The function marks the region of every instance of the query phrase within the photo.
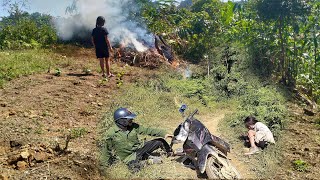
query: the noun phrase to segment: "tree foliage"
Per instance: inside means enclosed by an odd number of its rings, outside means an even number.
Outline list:
[[[11,1],[5,1],[9,8],[8,13],[9,11],[9,16],[3,17],[0,23],[0,49],[16,49],[31,48],[35,48],[48,45],[56,42],[57,38],[55,30],[52,25],[51,20],[52,22],[52,16],[38,13],[38,12],[30,14],[21,9],[26,5],[20,4],[17,2],[11,3]],[[20,3],[26,3],[24,1]]]
[[[143,14],[148,26],[153,32],[160,33],[164,32],[170,36],[166,38],[174,40],[173,46],[177,53],[184,58],[196,63],[207,61],[204,57],[205,55],[214,56],[218,55],[214,49],[220,46],[229,46],[234,43],[246,48],[254,71],[259,74],[266,77],[273,75],[280,77],[279,80],[286,85],[293,87],[297,85],[302,85],[309,89],[309,96],[316,100],[320,100],[320,87],[319,64],[320,60],[319,51],[320,29],[319,25],[320,19],[320,2],[316,0],[305,1],[303,0],[278,0],[274,1],[266,0],[258,0],[235,2],[227,2],[223,3],[215,0],[194,0],[191,5],[189,1],[187,6],[173,6],[171,1],[165,5],[158,4],[145,0],[146,3],[143,9]],[[214,61],[210,63],[216,64],[218,62]]]

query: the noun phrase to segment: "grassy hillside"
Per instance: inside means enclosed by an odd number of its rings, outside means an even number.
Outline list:
[[[65,171],[66,177],[82,177],[73,167],[90,167],[92,171],[87,177],[100,177],[97,171],[99,169],[103,176],[110,178],[196,178],[200,177],[194,171],[183,167],[173,158],[163,157],[164,164],[148,166],[135,174],[130,173],[124,164],[118,163],[110,167],[105,167],[103,156],[104,135],[113,122],[112,115],[114,110],[120,107],[127,107],[138,115],[136,121],[144,125],[162,128],[171,133],[182,120],[177,110],[182,103],[189,105],[189,113],[197,107],[201,113],[197,116],[208,125],[208,128],[230,143],[232,147],[232,161],[244,176],[249,178],[256,177],[266,178],[273,174],[275,167],[281,167],[283,172],[289,171],[294,173],[300,171],[294,169],[298,161],[308,162],[308,171],[301,172],[301,177],[309,174],[314,175],[316,167],[311,158],[296,157],[282,165],[286,153],[290,152],[286,143],[299,143],[294,139],[301,138],[304,134],[292,136],[288,130],[298,128],[292,126],[297,118],[287,111],[287,105],[290,98],[287,91],[280,86],[257,75],[248,64],[247,56],[239,50],[234,57],[237,61],[230,73],[226,73],[226,67],[220,59],[222,55],[211,55],[215,63],[208,78],[205,65],[190,65],[182,64],[176,69],[165,65],[153,70],[136,67],[131,67],[122,63],[113,63],[112,70],[117,76],[106,81],[101,78],[98,65],[91,49],[85,49],[72,46],[62,46],[49,50],[1,51],[1,65],[2,101],[1,117],[5,120],[1,124],[4,141],[22,138],[23,142],[47,142],[48,146],[53,147],[55,143],[52,139],[58,137],[63,143],[63,137],[71,133],[73,138],[70,144],[71,157],[75,163],[69,168],[67,156],[53,156],[54,161],[61,157],[57,164],[57,173]],[[277,144],[267,149],[262,153],[249,158],[244,156],[243,143],[238,137],[246,132],[242,122],[247,115],[253,115],[270,127],[276,137]],[[9,172],[19,177],[24,177],[20,173],[6,166],[0,172]],[[305,147],[313,153],[317,150],[312,147],[316,144],[310,144]],[[34,173],[41,164],[29,167]],[[86,74],[85,69],[92,69],[92,75]],[[84,161],[78,157],[87,157],[91,161]],[[292,141],[286,141],[287,137],[292,137]],[[186,74],[191,72],[191,76],[187,78]],[[66,102],[60,98],[67,98]],[[39,177],[32,173],[32,177]],[[58,68],[61,74],[57,74]],[[219,117],[225,117],[222,121]],[[318,127],[313,125],[311,129]]]

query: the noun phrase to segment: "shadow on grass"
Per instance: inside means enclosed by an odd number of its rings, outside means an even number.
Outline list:
[[[177,162],[181,164],[181,166],[183,166],[193,170],[196,171],[197,175],[198,178],[203,179],[208,179],[208,175],[207,177],[206,173],[201,173],[198,169],[198,167],[195,167],[193,164],[191,159],[187,158],[185,157],[187,156],[178,156],[180,157],[173,159]]]
[[[68,73],[67,76],[73,76],[77,77],[90,76],[95,76],[92,74],[78,73]]]

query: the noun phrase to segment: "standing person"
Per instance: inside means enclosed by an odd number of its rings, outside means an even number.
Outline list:
[[[94,46],[96,54],[96,56],[100,61],[100,65],[102,72],[102,76],[105,77],[114,77],[114,76],[110,71],[110,50],[111,52],[113,51],[108,38],[108,34],[109,34],[106,28],[103,27],[105,23],[105,21],[104,17],[100,16],[99,16],[96,21],[96,27],[93,29],[92,34],[92,42]],[[106,72],[104,66],[104,65],[106,62]]]
[[[245,155],[251,155],[259,152],[260,151],[259,147],[263,148],[268,144],[266,143],[270,143],[274,144],[275,142],[273,135],[269,128],[264,124],[262,122],[258,122],[255,117],[251,116],[248,116],[244,121],[246,128],[248,128],[249,129],[248,134],[248,136],[250,144],[250,149],[248,153],[245,153]]]
[[[168,137],[172,138],[173,136],[168,134],[163,130],[155,128],[145,127],[133,122],[133,120],[137,116],[126,108],[118,108],[114,113],[114,119],[115,125],[108,130],[106,136],[106,145],[103,154],[105,159],[109,163],[112,156],[112,152],[114,152],[114,155],[129,166],[133,167],[139,164],[141,160],[145,160],[147,159],[151,161],[151,164],[157,163],[161,163],[163,161],[158,157],[150,157],[150,154],[157,149],[162,148],[167,152],[171,152],[171,149],[168,143],[163,139]],[[140,134],[158,137],[164,137],[162,138],[158,138],[145,142],[140,141],[138,137],[139,133]]]

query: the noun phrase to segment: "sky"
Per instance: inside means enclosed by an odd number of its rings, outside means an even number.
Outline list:
[[[104,27],[108,28],[109,35],[108,36],[111,43],[119,43],[127,47],[133,47],[140,52],[147,50],[150,47],[154,46],[154,35],[150,32],[144,26],[139,23],[134,21],[130,18],[130,14],[127,7],[130,6],[134,11],[139,9],[135,8],[132,0],[77,0],[77,8],[78,16],[71,16],[64,14],[67,7],[72,5],[73,0],[28,0],[27,7],[22,9],[30,13],[37,12],[51,15],[57,17],[67,16],[69,18],[55,18],[53,22],[59,37],[65,40],[69,40],[75,35],[84,37],[88,34],[79,33],[79,29],[83,29],[90,30],[96,26],[95,21],[96,23],[97,14],[106,18],[107,20]],[[7,10],[0,6],[0,18],[8,15]],[[5,0],[0,0],[0,4],[1,6]],[[22,1],[20,0],[10,0],[13,1]]]
[[[48,14],[55,16],[64,16],[66,7],[70,5],[71,4],[73,0],[33,0],[29,0],[29,4],[26,10],[29,12],[38,12]],[[5,10],[2,6],[4,0],[0,0],[0,17],[6,16],[8,15],[7,10]],[[226,1],[228,0],[224,0],[222,1]],[[177,0],[180,1],[182,0]]]
[[[29,12],[38,12],[48,14],[55,16],[63,16],[65,13],[65,8],[71,4],[73,0],[33,0],[29,0],[29,2],[28,6],[26,10]],[[0,17],[8,15],[7,10],[5,10],[2,6],[4,0],[0,0],[0,7],[1,5],[0,13]]]

